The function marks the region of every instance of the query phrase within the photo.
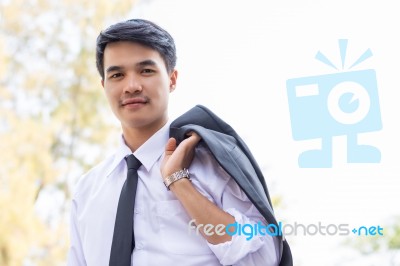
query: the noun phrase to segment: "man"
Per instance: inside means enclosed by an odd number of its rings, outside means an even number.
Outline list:
[[[132,229],[121,235],[133,236],[129,258],[131,265],[191,265],[195,266],[232,265],[278,265],[279,250],[277,239],[269,235],[255,235],[249,240],[243,235],[223,233],[220,229],[232,223],[253,225],[261,221],[265,224],[263,217],[232,178],[221,168],[207,149],[199,144],[200,138],[195,132],[177,146],[175,139],[169,137],[168,103],[169,95],[176,88],[178,73],[175,68],[176,54],[173,38],[163,29],[151,22],[139,19],[134,19],[113,25],[99,34],[97,41],[97,66],[105,93],[112,110],[121,123],[122,131],[121,144],[115,153],[96,166],[81,178],[74,193],[71,215],[71,246],[68,259],[68,266],[91,265],[95,266],[108,265],[123,265],[117,262],[119,249],[114,246],[119,218],[121,201],[128,170],[126,157],[133,154],[140,163],[137,172],[138,178],[134,206],[133,219],[121,219],[125,222],[133,220]],[[191,172],[187,177],[186,168]]]

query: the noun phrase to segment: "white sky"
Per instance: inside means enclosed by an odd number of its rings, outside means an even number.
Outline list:
[[[396,118],[400,112],[399,97],[398,65],[400,61],[400,38],[398,32],[400,21],[396,1],[313,1],[309,0],[261,1],[204,0],[200,1],[155,0],[140,2],[131,13],[131,17],[140,17],[152,20],[164,27],[174,36],[177,45],[179,78],[177,90],[171,95],[171,117],[175,117],[197,104],[204,104],[233,126],[245,140],[264,170],[271,195],[281,195],[284,205],[276,210],[278,219],[290,223],[346,223],[352,226],[386,225],[393,216],[400,215],[399,202],[400,175],[398,157],[400,128]],[[380,164],[346,164],[346,138],[340,137],[334,138],[333,167],[325,169],[300,169],[297,164],[297,154],[319,144],[314,141],[294,141],[291,134],[290,121],[286,90],[286,80],[291,78],[330,74],[336,72],[313,58],[319,50],[336,64],[341,63],[337,39],[348,39],[348,60],[352,62],[369,47],[374,55],[353,70],[376,69],[383,126],[381,131],[360,135],[359,141],[378,147],[383,155]],[[364,257],[341,244],[345,237],[310,237],[288,236],[297,265],[368,265],[385,265],[388,255]]]

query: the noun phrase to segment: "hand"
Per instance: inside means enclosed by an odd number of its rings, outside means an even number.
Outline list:
[[[172,174],[184,168],[188,168],[192,161],[193,160],[195,147],[201,139],[199,135],[193,132],[188,133],[189,137],[184,140],[180,143],[178,148],[176,144],[176,139],[170,138],[167,143],[165,149],[165,155],[163,160],[161,164],[161,172],[163,179]]]

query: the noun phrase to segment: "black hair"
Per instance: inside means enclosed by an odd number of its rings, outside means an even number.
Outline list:
[[[168,73],[171,73],[175,67],[177,58],[176,57],[176,50],[174,41],[171,35],[165,30],[156,24],[150,21],[142,19],[133,19],[115,24],[102,31],[97,38],[96,45],[96,63],[97,69],[102,79],[104,79],[104,51],[108,43],[123,41],[135,42],[148,47],[159,52],[165,63]]]

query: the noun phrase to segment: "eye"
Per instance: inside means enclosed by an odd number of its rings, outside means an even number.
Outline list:
[[[151,69],[143,69],[141,72],[144,74],[150,74],[155,73],[155,70]]]
[[[117,73],[113,74],[108,78],[113,79],[118,78],[122,76],[124,74],[120,73]]]

